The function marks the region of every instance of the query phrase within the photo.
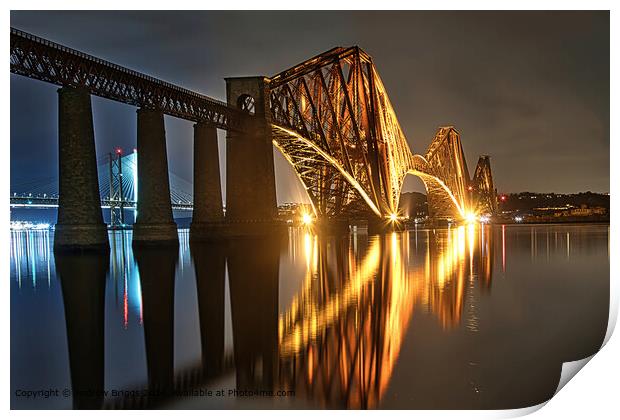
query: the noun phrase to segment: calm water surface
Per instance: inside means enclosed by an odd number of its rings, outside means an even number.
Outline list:
[[[65,255],[52,253],[53,232],[11,232],[11,408],[137,408],[516,408],[541,403],[552,396],[558,384],[562,362],[585,358],[598,350],[606,332],[609,301],[609,226],[603,225],[472,226],[368,236],[362,231],[343,238],[321,237],[302,230],[292,230],[282,240],[245,240],[222,244],[188,244],[188,232],[181,230],[178,249],[131,249],[131,232],[110,232],[111,255]]]

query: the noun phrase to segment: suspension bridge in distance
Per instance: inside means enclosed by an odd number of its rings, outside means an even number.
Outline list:
[[[137,210],[138,192],[137,174],[138,170],[138,155],[135,149],[130,153],[123,156],[121,148],[116,150],[98,161],[97,170],[100,198],[102,209],[109,209],[110,215],[110,227],[120,227],[126,225],[124,210]],[[58,208],[59,196],[59,182],[56,176],[19,183],[11,186],[10,207],[15,208],[43,209]],[[170,172],[170,199],[173,210],[193,210],[192,184]]]

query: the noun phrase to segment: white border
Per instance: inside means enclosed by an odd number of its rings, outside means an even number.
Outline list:
[[[366,412],[353,411],[295,412],[281,412],[259,411],[250,413],[242,411],[222,412],[182,412],[187,416],[199,418],[206,416],[249,416],[270,419],[281,417],[313,418],[317,416],[359,417],[392,416],[404,418],[415,416],[422,418],[487,418],[512,417],[536,411],[531,418],[543,419],[558,418],[568,419],[599,418],[615,418],[618,412],[618,382],[620,346],[619,338],[611,336],[618,315],[618,264],[616,252],[618,241],[617,216],[619,168],[611,164],[610,185],[612,213],[612,225],[610,237],[611,289],[610,324],[604,348],[583,369],[576,380],[571,381],[539,411],[537,406],[529,409],[498,411],[386,411]],[[243,0],[233,3],[178,0],[174,2],[156,0],[135,2],[108,0],[105,4],[72,0],[53,2],[54,6],[64,9],[98,10],[104,7],[109,10],[146,9],[166,9],[172,6],[177,10],[194,10],[206,8],[217,10],[228,9],[255,9],[261,5],[269,9],[374,9],[380,6],[384,9],[408,9],[414,7],[420,10],[513,10],[517,9],[534,10],[564,10],[569,9],[610,10],[611,44],[611,123],[610,156],[618,156],[618,137],[613,128],[614,122],[618,120],[618,84],[614,81],[618,68],[618,3],[611,1],[552,1],[546,0],[498,1],[467,1],[445,0],[440,3],[399,1],[372,1],[366,0],[350,1],[316,0],[309,2],[272,1],[267,4]],[[3,100],[1,113],[5,151],[0,155],[3,180],[0,189],[2,199],[9,196],[10,128],[9,78],[6,73],[2,84]],[[3,293],[5,314],[1,321],[3,327],[2,336],[6,341],[10,334],[9,289],[7,280],[9,271],[9,205],[7,198],[1,208],[5,240],[0,242],[4,257],[0,260],[6,276],[1,285]],[[50,1],[32,0],[26,3],[10,0],[3,3],[9,6],[2,15],[5,31],[4,41],[5,49],[9,42],[10,9],[25,10],[49,9]],[[9,407],[10,379],[10,347],[4,344],[0,358],[5,365],[1,391],[7,411]],[[47,411],[44,416],[54,418],[61,418],[85,415],[79,412]],[[23,411],[13,411],[10,415],[22,417],[40,417],[42,413]],[[161,417],[180,414],[164,411],[150,411],[148,416]],[[114,416],[131,417],[145,413],[127,412],[116,412]],[[89,416],[106,417],[111,413],[103,412],[91,412]]]

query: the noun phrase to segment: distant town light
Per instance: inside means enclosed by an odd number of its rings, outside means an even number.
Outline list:
[[[34,223],[26,221],[10,221],[10,230],[49,230],[50,228],[50,223]]]
[[[507,196],[503,195],[500,197],[501,201],[506,201],[506,197]]]

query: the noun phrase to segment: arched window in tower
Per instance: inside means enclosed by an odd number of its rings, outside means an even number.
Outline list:
[[[255,113],[255,99],[251,96],[246,94],[242,94],[237,100],[237,105],[239,109],[252,115],[256,114]]]

